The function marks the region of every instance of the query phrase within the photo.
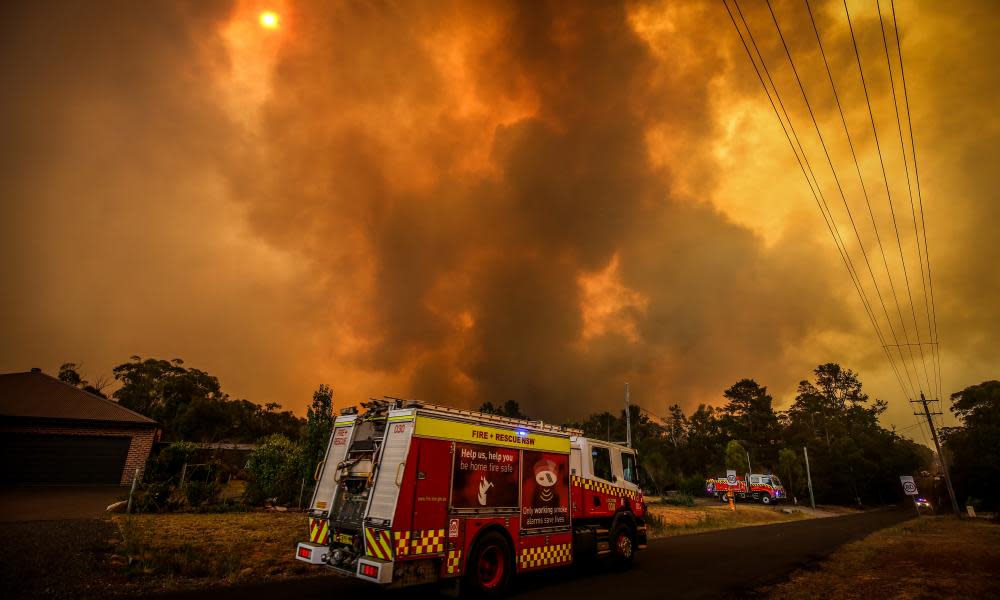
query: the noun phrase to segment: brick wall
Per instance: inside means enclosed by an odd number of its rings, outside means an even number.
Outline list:
[[[139,469],[140,479],[153,444],[156,440],[159,432],[157,428],[149,427],[131,427],[127,425],[118,426],[110,425],[96,425],[92,426],[43,424],[33,425],[20,425],[12,424],[0,427],[0,431],[7,433],[101,436],[130,437],[131,441],[123,472],[121,478],[120,485],[131,485],[136,469]]]

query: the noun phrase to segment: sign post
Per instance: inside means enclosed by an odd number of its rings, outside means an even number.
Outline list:
[[[737,484],[737,476],[735,470],[729,469],[727,472],[727,482],[729,486],[727,496],[731,510],[735,512],[735,508],[734,493],[733,489]]]
[[[915,510],[918,516],[920,516],[920,511],[916,501],[916,496],[918,495],[918,491],[916,485],[912,476],[900,476],[900,480],[905,494],[911,497],[913,500]]]

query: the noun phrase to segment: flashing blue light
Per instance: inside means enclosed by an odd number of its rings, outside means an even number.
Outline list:
[[[525,430],[520,430],[520,429],[516,431],[516,432],[519,437],[523,437],[527,436],[527,431]]]

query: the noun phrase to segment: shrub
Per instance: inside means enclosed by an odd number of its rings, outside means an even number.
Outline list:
[[[198,507],[208,502],[214,502],[221,491],[221,487],[216,482],[190,481],[185,485],[184,490],[185,497],[189,505],[193,507]]]
[[[258,504],[268,499],[274,499],[279,503],[289,503],[297,497],[301,481],[302,452],[300,447],[281,434],[276,434],[263,439],[258,447],[249,457],[247,463],[247,471],[250,476],[244,494],[245,499],[252,504]]]
[[[145,473],[144,480],[152,482],[165,482],[173,480],[178,480],[184,464],[195,462],[197,448],[193,442],[175,442],[164,448],[156,455],[150,458]]]
[[[705,478],[698,475],[693,475],[679,480],[678,491],[691,496],[703,495],[705,492]]]
[[[678,506],[685,506],[689,507],[694,506],[694,499],[690,494],[683,492],[676,492],[668,494],[661,499],[659,503],[664,504]]]
[[[176,508],[176,503],[171,500],[173,486],[165,482],[154,483],[142,484],[138,486],[133,496],[132,509],[134,513],[143,513],[160,512]]]

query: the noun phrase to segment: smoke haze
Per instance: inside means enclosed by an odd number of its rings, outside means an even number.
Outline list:
[[[3,371],[78,361],[92,379],[133,355],[183,359],[218,376],[230,394],[302,411],[318,383],[331,383],[338,406],[385,394],[465,406],[516,399],[530,415],[562,421],[620,406],[623,382],[631,381],[633,401],[660,413],[670,404],[722,403],[722,390],[745,376],[768,386],[782,408],[817,363],[834,361],[858,370],[870,393],[891,402],[887,422],[911,426],[910,410],[722,3],[428,2],[399,3],[243,2],[23,4],[3,24],[4,143],[2,147]],[[998,207],[991,167],[1000,127],[992,102],[997,90],[998,7],[988,2],[949,7],[923,2],[897,6],[918,154],[937,304],[945,394],[997,375],[1000,285],[996,268]],[[773,4],[833,155],[873,268],[882,264],[804,3]],[[928,339],[913,233],[876,8],[851,2],[900,226],[922,339]],[[895,238],[842,5],[814,5],[884,243]],[[764,4],[742,2],[855,259],[863,260],[817,142],[806,138],[812,127]],[[261,30],[255,16],[266,8],[282,15],[279,30]],[[890,247],[889,266],[899,287],[903,277]]]

